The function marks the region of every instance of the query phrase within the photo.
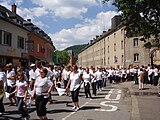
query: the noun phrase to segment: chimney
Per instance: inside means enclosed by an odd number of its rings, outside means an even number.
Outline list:
[[[31,22],[31,19],[27,19],[28,22]]]
[[[17,6],[16,7],[15,2],[12,6],[12,12],[16,14],[16,10]]]

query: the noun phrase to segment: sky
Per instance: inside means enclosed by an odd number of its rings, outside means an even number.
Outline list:
[[[57,50],[62,50],[73,45],[74,45],[86,44],[91,40],[97,35],[101,35],[103,31],[107,31],[110,28],[111,24],[111,18],[119,14],[116,8],[113,6],[111,1],[107,3],[103,4],[101,1],[103,0],[0,0],[0,4],[10,10],[11,10],[11,6],[14,2],[17,6],[17,14],[24,18],[25,20],[30,19],[31,19],[32,23],[36,25],[51,37],[53,43]]]

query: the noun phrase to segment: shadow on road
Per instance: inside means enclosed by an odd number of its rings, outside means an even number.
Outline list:
[[[55,110],[50,110],[46,112],[49,114],[57,113],[68,112],[73,112],[73,110],[61,109],[53,109]]]
[[[96,109],[100,109],[102,107],[90,106],[85,106],[81,108],[81,110],[85,110]]]

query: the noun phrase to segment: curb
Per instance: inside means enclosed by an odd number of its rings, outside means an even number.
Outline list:
[[[131,83],[126,84],[128,83],[126,82],[122,84],[124,85],[124,86],[128,88],[131,96],[131,120],[140,120],[140,116],[138,104],[138,100],[134,94],[134,89],[133,91]]]

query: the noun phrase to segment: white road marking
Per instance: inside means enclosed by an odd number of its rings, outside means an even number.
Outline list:
[[[109,94],[105,96],[105,99],[108,100],[113,100],[117,101],[120,100],[121,96],[121,94],[117,94],[116,98],[114,99],[112,99],[110,98],[111,94]]]
[[[108,112],[112,112],[117,110],[119,108],[116,106],[112,105],[108,105],[106,104],[107,107],[111,107],[111,109],[95,109],[95,111],[99,111]]]
[[[66,120],[68,118],[72,115],[76,113],[77,112],[71,112],[70,114],[63,118],[62,119],[62,120]],[[85,106],[85,105],[89,103],[88,101],[79,108],[81,108]]]

